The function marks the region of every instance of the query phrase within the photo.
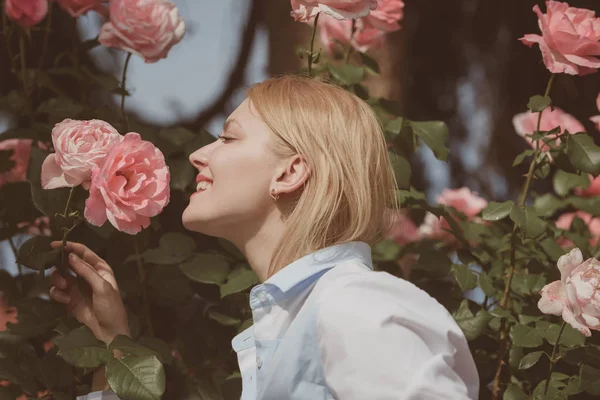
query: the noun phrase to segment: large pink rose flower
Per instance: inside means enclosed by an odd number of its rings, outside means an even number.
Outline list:
[[[565,73],[573,75],[584,75],[596,72],[600,65],[600,60],[596,56],[600,56],[600,18],[596,18],[593,10],[571,7],[566,3],[554,1],[546,1],[547,14],[543,14],[538,5],[533,8],[539,19],[539,25],[542,35],[528,34],[519,40],[530,47],[535,43],[539,44],[545,66],[551,73]]]
[[[466,187],[458,189],[445,189],[437,200],[438,204],[451,207],[465,216],[467,220],[473,221],[477,221],[477,216],[489,203]],[[419,228],[420,236],[436,240],[442,241],[449,245],[457,245],[458,241],[455,236],[450,232],[451,228],[447,220],[443,217],[439,218],[431,213],[427,213],[424,222]]]
[[[540,127],[540,131],[549,131],[560,126],[561,135],[566,130],[571,134],[585,131],[584,125],[573,116],[565,112],[556,106],[554,110],[548,109],[543,111]],[[513,125],[518,135],[524,138],[532,148],[536,149],[536,141],[533,141],[530,135],[536,130],[539,114],[528,111],[524,113],[518,114],[513,117]],[[540,139],[539,144],[541,151],[549,151],[550,147]],[[556,138],[558,134],[545,136],[549,139]],[[555,146],[559,144],[560,138],[554,142]]]
[[[106,157],[102,166],[94,170],[90,191],[90,195],[86,202],[84,217],[93,225],[100,226],[108,220],[118,230],[134,235],[150,225],[150,217],[157,216],[169,202],[170,192],[169,184],[170,174],[163,155],[160,150],[150,142],[142,140],[139,134],[131,132],[126,135],[121,143],[113,147]]]
[[[591,121],[595,123],[596,127],[597,130],[600,131],[600,115],[598,115],[590,118]],[[600,111],[600,93],[599,93],[597,98],[596,103],[599,113]]]
[[[370,48],[379,47],[383,44],[385,32],[374,28],[363,28],[361,20],[357,21],[356,26],[357,28],[353,36],[352,33],[352,22],[348,20],[341,21],[326,15],[319,18],[319,29],[320,39],[327,52],[333,52],[336,44],[339,43],[343,45],[351,44],[353,48],[359,51],[364,52],[368,51]]]
[[[561,275],[561,279],[544,286],[541,291],[541,298],[538,303],[538,307],[542,313],[562,316],[563,320],[586,336],[591,336],[591,330],[600,330],[600,262],[592,257],[584,262],[581,251],[576,248],[559,258],[557,265]]]
[[[379,0],[377,8],[368,15],[362,18],[365,27],[371,27],[386,32],[393,32],[399,30],[401,27],[399,22],[403,17],[404,2],[401,0]]]
[[[111,125],[104,121],[98,120],[83,121],[67,119],[55,125],[52,132],[52,137],[55,153],[48,155],[42,164],[41,175],[41,181],[43,189],[52,189],[62,187],[73,187],[81,184],[85,189],[89,189],[93,169],[101,165],[110,149],[121,141],[122,137]]]
[[[6,171],[0,172],[0,187],[7,183],[18,182],[22,182],[26,180],[27,171],[29,162],[32,142],[32,139],[9,139],[0,141],[0,151],[11,151],[13,152],[10,158],[14,165],[10,171]]]
[[[110,21],[102,26],[99,36],[99,42],[105,46],[119,49],[136,54],[143,58],[146,63],[152,63],[166,57],[172,47],[182,39],[185,33],[185,23],[179,15],[177,7],[172,2],[165,0],[111,0],[110,5]]]
[[[44,19],[48,11],[48,0],[5,0],[5,11],[8,18],[26,28],[30,28],[36,25]]]
[[[586,225],[591,234],[590,245],[595,246],[600,238],[600,218],[594,217],[590,214],[583,211],[575,211],[577,212],[563,214],[556,220],[555,224],[557,228],[569,231],[571,224],[576,217],[582,220]],[[557,242],[563,247],[569,247],[573,246],[573,242],[569,239],[564,237],[560,237]]]
[[[106,3],[106,0],[56,0],[60,6],[72,16],[74,17],[78,17],[88,12],[93,10],[98,12],[108,17],[108,10],[104,3]]]
[[[340,20],[348,19],[346,20],[356,19],[368,15],[370,11],[377,7],[377,0],[291,0],[292,11],[291,14],[296,21],[307,22],[313,20],[316,15],[321,12]]]

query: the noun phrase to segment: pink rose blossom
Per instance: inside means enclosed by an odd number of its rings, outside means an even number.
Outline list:
[[[33,236],[51,236],[52,232],[50,228],[50,219],[46,216],[39,217],[31,223],[27,222],[23,222],[17,223],[16,227],[20,229],[27,228],[26,233]]]
[[[292,11],[291,14],[296,21],[307,22],[312,21],[317,14],[321,12],[331,16],[339,20],[347,20],[356,19],[368,15],[370,11],[377,7],[377,0],[291,0]]]
[[[562,316],[563,320],[586,336],[591,336],[591,330],[600,330],[600,262],[592,257],[584,262],[580,249],[576,248],[559,258],[557,265],[561,275],[561,279],[548,284],[542,288],[538,307],[542,313]]]
[[[98,12],[108,17],[108,10],[104,3],[108,2],[105,0],[55,0],[59,5],[73,17],[78,17],[88,12],[93,10]]]
[[[374,28],[386,32],[393,32],[401,29],[399,22],[403,17],[404,2],[401,0],[379,0],[377,8],[368,15],[362,18],[365,26],[366,27]]]
[[[111,0],[110,5],[110,21],[102,26],[99,37],[99,42],[105,46],[119,49],[136,54],[144,59],[146,63],[153,63],[167,56],[172,46],[179,42],[183,38],[185,31],[185,23],[179,15],[177,7],[172,2],[165,0]]]
[[[488,202],[466,187],[458,189],[445,189],[437,200],[438,204],[450,207],[463,214],[469,221],[477,221],[476,216],[487,206]],[[439,240],[451,245],[457,245],[458,241],[453,233],[451,233],[451,228],[447,220],[443,217],[439,218],[431,213],[427,213],[423,223],[418,230],[422,236],[435,240]]]
[[[596,56],[600,56],[600,18],[595,18],[595,12],[587,9],[571,7],[566,3],[555,1],[546,1],[547,14],[543,14],[538,5],[534,6],[533,10],[538,16],[538,22],[542,35],[528,34],[519,40],[530,47],[535,43],[539,44],[545,66],[551,73],[566,73],[572,75],[584,75],[596,72],[600,65],[600,60]]]
[[[5,0],[5,10],[6,14],[9,19],[26,28],[31,28],[36,25],[44,19],[48,11],[48,0]]]
[[[134,235],[150,225],[150,217],[157,216],[168,203],[170,194],[169,182],[170,174],[163,155],[160,150],[150,142],[142,140],[139,134],[131,132],[126,135],[121,143],[113,147],[107,155],[103,164],[98,168],[94,169],[90,191],[90,195],[86,202],[84,217],[93,225],[102,226],[108,220],[116,229]]]
[[[575,188],[575,192],[578,196],[585,197],[593,197],[600,196],[600,176],[595,178],[590,174],[589,176],[590,184],[587,189]]]
[[[590,118],[591,121],[594,122],[597,130],[600,131],[600,115],[598,115]],[[596,101],[596,105],[599,112],[600,112],[600,93],[599,93]]]
[[[343,45],[351,44],[353,48],[361,52],[365,52],[374,47],[380,47],[384,42],[384,38],[385,32],[374,28],[363,28],[362,23],[359,19],[356,24],[356,30],[350,41],[352,29],[352,22],[348,20],[339,21],[334,18],[324,15],[319,20],[319,32],[321,41],[328,52],[333,52],[337,42]]]
[[[402,210],[398,211],[393,211],[390,216],[391,220],[391,227],[386,231],[384,236],[388,239],[393,240],[399,244],[402,245],[419,241],[420,237],[418,229],[416,225],[410,217]]]
[[[121,141],[122,137],[111,125],[104,121],[98,120],[83,121],[67,119],[56,124],[52,131],[52,137],[55,153],[48,155],[42,164],[41,175],[41,181],[43,189],[51,189],[63,187],[73,187],[81,184],[85,189],[89,189],[93,169],[101,165],[110,149]]]
[[[15,164],[10,171],[4,171],[0,172],[0,187],[7,183],[18,182],[22,182],[26,180],[27,171],[30,157],[32,139],[9,139],[0,141],[0,151],[13,151],[10,160]]]
[[[590,214],[583,211],[579,211],[572,213],[567,213],[563,214],[556,220],[555,224],[557,228],[567,231],[569,230],[573,221],[576,217],[582,220],[586,225],[591,235],[590,241],[590,245],[594,246],[597,244],[600,237],[600,218],[594,217]],[[564,237],[560,237],[557,242],[563,247],[569,247],[573,246],[573,242],[569,239]]]
[[[561,128],[560,133],[562,134],[566,130],[571,134],[585,131],[584,126],[573,116],[563,111],[555,106],[554,110],[547,109],[543,111],[540,127],[540,131],[549,131],[559,127]],[[513,125],[518,135],[522,137],[529,143],[531,147],[535,149],[536,144],[529,135],[532,135],[536,129],[539,113],[533,113],[529,111],[524,113],[518,114],[513,117]],[[539,142],[541,151],[549,151],[550,147],[540,139]],[[558,134],[545,136],[548,139],[557,138]],[[557,145],[560,143],[558,138],[553,144]]]

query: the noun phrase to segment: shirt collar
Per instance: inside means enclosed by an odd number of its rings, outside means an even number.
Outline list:
[[[276,287],[284,293],[288,291],[307,279],[346,261],[352,259],[359,259],[372,270],[373,268],[371,254],[371,248],[367,243],[360,241],[352,241],[331,246],[317,251],[303,257],[293,262],[277,272],[263,283],[265,286],[272,285]]]

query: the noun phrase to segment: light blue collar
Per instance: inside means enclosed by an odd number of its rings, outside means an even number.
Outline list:
[[[358,258],[371,269],[373,269],[371,254],[371,248],[367,243],[360,241],[352,241],[331,246],[317,251],[303,257],[293,262],[277,272],[262,284],[268,286],[272,285],[278,288],[281,292],[285,293],[307,279],[321,272],[329,269],[348,260]]]

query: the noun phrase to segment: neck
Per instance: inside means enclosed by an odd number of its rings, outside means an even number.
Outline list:
[[[285,229],[285,225],[279,212],[274,212],[266,218],[264,222],[259,228],[248,235],[240,235],[240,237],[232,239],[228,239],[243,253],[251,267],[258,277],[261,283],[268,279],[268,271],[272,258]]]

